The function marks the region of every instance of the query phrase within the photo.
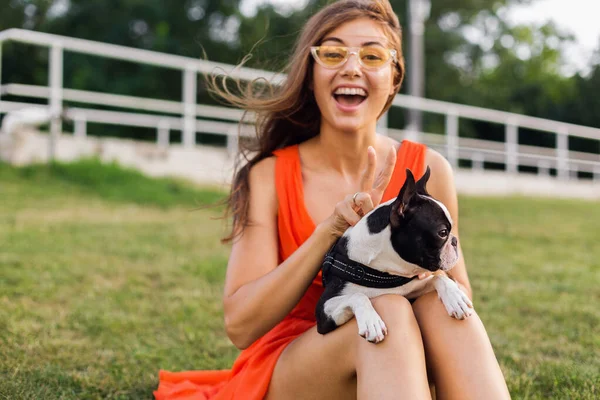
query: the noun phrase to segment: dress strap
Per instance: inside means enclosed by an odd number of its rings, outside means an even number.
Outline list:
[[[425,159],[427,148],[425,145],[407,140],[403,140],[400,145],[397,155],[397,160],[391,180],[386,189],[382,198],[382,202],[387,201],[397,196],[406,179],[406,169],[410,169],[416,179],[418,179],[424,174],[425,168]]]
[[[277,150],[273,153],[276,157],[275,172],[275,179],[278,202],[278,225],[280,241],[280,256],[281,262],[290,256],[311,234],[314,229],[314,224],[305,208],[302,176],[298,145],[294,145],[281,149]]]

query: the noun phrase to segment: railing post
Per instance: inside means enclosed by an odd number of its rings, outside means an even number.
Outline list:
[[[51,123],[49,135],[49,161],[54,160],[56,151],[56,142],[62,129],[62,122],[60,118],[62,111],[63,72],[63,51],[62,44],[58,42],[52,44],[50,50],[49,80],[50,92],[49,106],[51,118]]]
[[[484,157],[482,153],[477,152],[473,154],[472,159],[472,169],[478,172],[480,172],[484,170]]]
[[[157,145],[162,148],[168,148],[170,143],[170,125],[168,121],[166,120],[160,120],[159,125],[158,123]]]
[[[506,125],[505,132],[505,141],[506,163],[506,169],[508,173],[514,174],[518,172],[518,127],[515,120],[509,120]]]
[[[538,175],[545,177],[549,177],[550,175],[550,170],[551,166],[550,162],[549,162],[545,160],[542,160],[538,162],[538,167],[537,165],[538,171]]]
[[[569,178],[574,180],[578,180],[579,174],[579,167],[575,164],[569,169],[568,174],[569,172]]]
[[[557,174],[560,180],[569,180],[568,153],[568,129],[565,125],[561,125],[558,130],[557,135],[557,142],[556,155],[558,160],[557,167]]]
[[[386,111],[379,119],[377,122],[377,133],[382,134],[380,135],[388,136],[388,115],[389,111]]]
[[[195,146],[196,142],[196,104],[197,82],[197,73],[196,69],[193,65],[189,65],[184,69],[183,82],[183,97],[184,107],[182,140],[184,148],[191,148]]]
[[[238,135],[235,128],[231,128],[228,133],[227,136],[227,152],[229,157],[233,157],[237,154],[239,146],[239,140]]]
[[[85,115],[80,112],[75,115],[74,120],[75,125],[74,134],[75,138],[79,140],[85,140],[85,139],[87,135],[87,121]]]
[[[459,130],[458,113],[454,110],[449,110],[446,116],[446,135],[447,157],[451,165],[454,169],[458,168],[458,128]]]

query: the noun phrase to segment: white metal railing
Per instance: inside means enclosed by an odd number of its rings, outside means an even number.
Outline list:
[[[59,114],[62,110],[64,101],[75,103],[135,110],[135,112],[98,110],[91,108],[69,108],[66,115],[75,121],[75,136],[85,137],[87,123],[95,123],[150,127],[157,129],[157,143],[162,146],[169,145],[169,130],[181,130],[183,146],[195,146],[197,132],[227,135],[229,148],[233,148],[242,111],[230,108],[196,104],[197,77],[199,73],[209,74],[219,70],[241,80],[264,78],[278,84],[284,79],[285,75],[243,67],[239,68],[220,63],[97,42],[17,29],[0,32],[0,78],[2,63],[2,45],[6,40],[50,47],[49,87],[8,83],[0,86],[0,114],[33,105],[29,103],[8,102],[1,99],[4,95],[46,99],[51,112]],[[423,142],[442,152],[455,168],[461,159],[471,160],[474,168],[482,168],[484,162],[503,163],[509,173],[517,172],[519,166],[535,167],[542,174],[548,174],[550,169],[555,168],[560,179],[569,179],[576,171],[589,172],[600,180],[600,154],[569,151],[568,137],[587,138],[600,143],[600,129],[587,127],[488,109],[402,95],[396,95],[391,112],[397,107],[445,115],[445,135],[419,134]],[[175,69],[182,71],[183,86],[181,102],[94,92],[63,88],[63,51],[86,54]],[[504,143],[459,137],[460,119],[470,119],[505,125],[505,139]],[[519,144],[519,127],[555,134],[557,147],[551,149]],[[61,130],[60,121],[51,125],[50,140],[50,154],[54,152],[54,140]],[[408,132],[387,128],[387,119],[382,118],[383,128],[389,135],[400,136]],[[251,126],[243,124],[241,134],[249,134]],[[160,113],[161,115],[149,114],[144,112]]]
[[[65,88],[63,91],[63,100],[79,103],[99,105],[108,105],[119,108],[126,108],[139,110],[172,114],[183,114],[183,103],[174,101],[110,94],[98,92],[85,91]],[[205,105],[197,105],[194,111],[197,117],[220,119],[238,122],[242,118],[243,111],[238,109]],[[2,94],[43,99],[49,99],[50,88],[43,86],[39,86],[19,84],[6,84],[0,88]]]
[[[219,69],[228,74],[246,80],[265,78],[277,82],[284,78],[272,72],[262,71],[243,67],[239,68],[225,64],[211,62],[204,60],[179,56],[80,39],[26,30],[18,29],[10,29],[0,32],[0,64],[2,55],[2,42],[11,41],[49,47],[50,51],[49,74],[49,109],[54,114],[61,114],[64,89],[62,84],[63,66],[63,52],[67,51],[163,67],[176,69],[182,71],[183,77],[182,103],[183,113],[183,142],[185,146],[193,146],[195,142],[196,111],[196,86],[198,73],[209,74]],[[54,154],[54,140],[61,130],[60,121],[54,121],[51,127],[50,138],[50,155]]]
[[[501,161],[506,164],[508,172],[517,172],[518,165],[522,165],[519,151],[518,136],[518,128],[526,128],[539,131],[554,133],[557,137],[556,156],[552,158],[556,163],[557,175],[564,179],[568,178],[570,169],[569,160],[568,137],[572,136],[600,141],[600,129],[571,124],[511,113],[494,110],[402,95],[398,95],[394,101],[394,105],[408,108],[412,107],[424,111],[446,115],[447,154],[448,159],[454,166],[458,165],[459,152],[460,147],[458,143],[458,119],[461,118],[477,120],[505,125],[505,159]],[[600,167],[600,155],[595,155],[596,161]],[[598,168],[593,168],[588,172],[598,173]]]

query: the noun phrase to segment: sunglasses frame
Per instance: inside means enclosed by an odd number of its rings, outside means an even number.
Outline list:
[[[394,49],[388,49],[390,56],[381,66],[377,67],[369,66],[365,65],[359,56],[360,50],[365,47],[370,47],[368,46],[356,47],[340,46],[311,46],[310,49],[313,57],[318,64],[327,69],[336,69],[341,67],[347,62],[351,55],[356,55],[359,63],[363,68],[372,70],[376,70],[384,67],[391,62],[396,63],[397,61],[397,51]],[[327,65],[321,61],[318,55],[318,50],[322,47],[329,47],[344,48],[348,50],[347,56],[341,61],[338,65],[332,66]]]

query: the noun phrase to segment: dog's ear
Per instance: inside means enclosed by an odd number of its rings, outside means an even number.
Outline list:
[[[398,214],[402,216],[406,210],[411,200],[416,193],[417,192],[417,188],[414,177],[410,169],[406,169],[406,178],[404,183],[399,193],[397,200],[399,204]]]
[[[396,199],[392,205],[391,216],[391,223],[393,227],[399,225],[400,219],[404,216],[409,205],[413,197],[417,193],[417,188],[414,177],[410,169],[406,169],[406,178],[404,183]]]
[[[426,195],[430,196],[429,195],[426,189],[426,185],[430,177],[430,168],[428,165],[424,174],[416,183],[416,189],[417,193]]]

